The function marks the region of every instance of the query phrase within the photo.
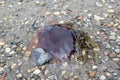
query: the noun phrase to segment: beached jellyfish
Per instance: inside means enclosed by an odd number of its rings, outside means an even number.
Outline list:
[[[33,38],[33,39],[30,44],[28,50],[29,50],[35,55],[31,55],[35,58],[37,58],[37,63],[39,62],[38,60],[42,60],[38,58],[42,58],[40,56],[41,55],[42,57],[41,52],[39,56],[38,54],[39,53],[33,53],[37,51],[36,49],[42,48],[45,52],[46,53],[52,56],[51,57],[50,59],[59,59],[61,61],[65,61],[69,60],[69,58],[72,52],[75,52],[76,47],[75,49],[76,36],[75,32],[71,29],[66,26],[68,25],[63,24],[65,25],[61,24],[57,24],[53,25],[48,25],[44,27],[43,28],[38,30]],[[46,60],[49,57],[45,57]]]

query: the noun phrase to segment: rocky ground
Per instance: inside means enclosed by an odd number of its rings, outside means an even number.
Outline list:
[[[0,76],[0,80],[5,80],[4,76],[5,78],[6,76],[6,80],[120,80],[120,0],[51,0],[0,0]],[[78,61],[73,60],[68,63],[67,62],[59,63],[47,64],[39,67],[33,66],[31,60],[27,57],[26,50],[31,39],[36,30],[41,26],[43,26],[49,23],[50,21],[55,20],[59,22],[60,23],[68,22],[75,19],[77,17],[77,24],[80,26],[77,28],[89,33],[90,37],[99,44],[100,48],[98,61],[95,63],[91,61],[89,61],[83,65]]]

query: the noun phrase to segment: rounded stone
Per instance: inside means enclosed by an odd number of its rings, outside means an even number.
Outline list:
[[[47,53],[41,48],[39,48],[35,49],[32,53],[32,57],[36,64],[36,65],[40,66],[49,61],[51,57],[51,55]]]
[[[18,78],[19,78],[23,77],[22,73],[18,73],[16,76]]]
[[[9,53],[11,50],[8,46],[5,50],[6,53]]]
[[[102,75],[100,76],[100,80],[106,80],[106,76]]]
[[[37,75],[41,72],[40,69],[37,69],[33,71],[34,72],[32,73]]]

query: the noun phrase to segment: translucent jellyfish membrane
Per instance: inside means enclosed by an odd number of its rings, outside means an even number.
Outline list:
[[[51,59],[59,59],[60,61],[64,61],[69,60],[69,58],[72,52],[74,52],[76,48],[75,49],[76,36],[75,32],[71,29],[66,26],[68,25],[57,24],[55,25],[48,25],[41,29],[37,31],[37,32],[33,38],[33,39],[30,44],[28,49],[31,51],[32,51],[37,48],[41,48],[45,50],[45,52],[46,52],[51,55],[52,55]]]

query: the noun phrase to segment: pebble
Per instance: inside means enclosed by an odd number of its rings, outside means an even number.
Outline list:
[[[34,72],[32,73],[37,75],[41,72],[40,69],[37,69],[33,71]]]
[[[0,39],[0,46],[4,46],[5,45],[5,41],[2,39]]]
[[[50,75],[48,78],[48,79],[53,80],[57,80],[57,76],[55,75]]]
[[[18,73],[16,76],[18,78],[19,78],[23,77],[22,73]]]
[[[8,46],[5,50],[6,53],[9,53],[11,50]]]
[[[41,3],[38,1],[36,1],[36,5],[39,5]]]
[[[14,63],[11,65],[11,69],[14,69],[15,68],[17,64],[15,63]]]
[[[117,73],[113,73],[113,75],[110,80],[118,80],[118,78],[119,78]]]
[[[37,80],[41,78],[37,75],[33,75],[30,80]]]
[[[96,6],[98,7],[102,7],[104,5],[102,3],[98,2],[96,2]]]
[[[94,65],[92,67],[93,71],[94,70],[98,68],[98,66]]]
[[[115,53],[111,53],[110,52],[109,57],[114,58],[112,57],[116,57],[116,54]]]
[[[116,54],[117,53],[120,53],[120,49],[115,49]]]
[[[11,55],[15,54],[15,51],[11,51],[9,54]]]
[[[89,74],[89,75],[91,78],[95,77],[95,71],[91,71]]]
[[[100,66],[99,69],[99,71],[104,71],[108,68],[105,66]]]
[[[63,75],[67,72],[65,70],[60,73]]]
[[[111,47],[109,43],[107,43],[106,46],[107,49],[110,49]]]
[[[64,67],[68,66],[68,64],[69,63],[65,62],[63,64]]]
[[[101,17],[97,15],[94,15],[94,19],[97,21],[102,20],[104,20],[104,17]]]
[[[61,14],[59,13],[61,12],[57,11],[52,14],[59,16]]]
[[[111,36],[109,36],[110,41],[111,40],[115,40],[117,38],[113,35]]]
[[[110,54],[109,51],[104,51],[104,55],[107,56]]]
[[[36,64],[36,65],[40,66],[45,63],[49,61],[51,57],[51,55],[47,53],[41,48],[39,48],[35,49],[32,53],[32,55],[31,55]]]
[[[100,76],[100,80],[106,80],[106,76],[102,75]]]
[[[111,73],[107,72],[106,75],[107,77],[111,77],[112,76]]]
[[[118,62],[120,61],[120,58],[112,58],[113,61]]]
[[[113,13],[115,11],[112,9],[108,9],[107,12],[109,13]]]

